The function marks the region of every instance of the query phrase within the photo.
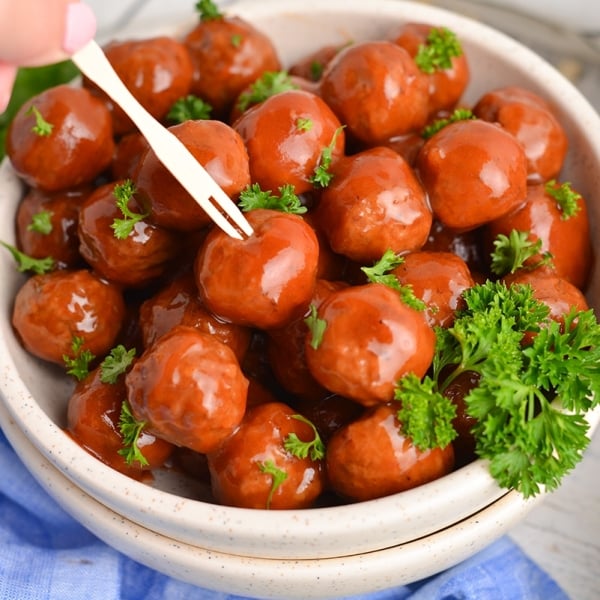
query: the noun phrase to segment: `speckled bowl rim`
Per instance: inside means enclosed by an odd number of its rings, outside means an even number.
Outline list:
[[[5,319],[0,325],[0,390],[12,417],[28,438],[51,463],[80,488],[117,513],[154,531],[183,542],[206,548],[248,556],[275,558],[320,558],[362,553],[392,546],[433,533],[480,510],[505,494],[490,477],[485,461],[477,461],[441,479],[409,491],[372,501],[332,508],[318,508],[299,511],[252,511],[200,502],[151,488],[111,470],[77,446],[40,407],[19,375],[11,353],[19,354],[10,325]],[[600,166],[600,121],[594,110],[578,91],[542,59],[512,39],[486,26],[441,9],[399,0],[379,0],[367,3],[361,0],[331,0],[325,4],[319,1],[262,0],[258,2],[242,2],[227,10],[256,22],[267,30],[275,13],[296,19],[293,26],[301,28],[306,18],[298,13],[335,16],[351,11],[367,24],[372,13],[392,19],[421,21],[444,24],[458,33],[467,47],[492,44],[508,65],[534,88],[547,94],[581,141],[589,145],[589,169]],[[0,171],[0,238],[9,241],[13,238],[10,203],[19,192],[8,164],[4,163]],[[0,270],[5,290],[17,284],[9,258],[4,253],[0,258]],[[345,36],[342,18],[333,30],[330,24],[315,34]],[[589,175],[588,188],[600,188],[599,176]],[[595,275],[591,293],[597,299],[600,278]],[[5,296],[2,308],[7,314],[10,304]],[[290,56],[301,51],[292,44]],[[552,90],[556,88],[561,90],[560,97]]]
[[[21,460],[40,485],[63,509],[104,542],[136,561],[169,576],[200,587],[224,593],[268,599],[302,600],[325,599],[373,592],[411,583],[436,574],[463,561],[500,537],[539,504],[543,496],[525,501],[517,492],[510,492],[483,510],[437,533],[400,545],[379,551],[339,558],[295,560],[253,558],[218,552],[174,540],[147,529],[114,512],[87,494],[57,470],[29,441],[10,416],[4,405],[0,402],[0,426]]]

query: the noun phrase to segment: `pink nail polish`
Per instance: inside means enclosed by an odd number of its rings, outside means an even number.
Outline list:
[[[88,41],[94,37],[96,30],[96,18],[91,8],[86,4],[79,2],[73,2],[67,5],[65,24],[65,33],[63,43],[63,48],[67,53],[71,54],[75,52],[85,45]]]

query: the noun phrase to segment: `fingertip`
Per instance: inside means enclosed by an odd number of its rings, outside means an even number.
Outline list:
[[[63,43],[63,50],[71,55],[81,48],[95,36],[97,24],[95,15],[91,7],[84,3],[80,2],[72,2],[68,4],[66,11],[65,32]]]
[[[9,103],[12,93],[13,87],[17,72],[17,68],[15,66],[4,63],[0,63],[0,113],[4,113]]]

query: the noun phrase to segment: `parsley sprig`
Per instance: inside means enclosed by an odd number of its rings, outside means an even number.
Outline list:
[[[77,336],[73,336],[71,346],[71,353],[62,355],[63,361],[67,369],[67,374],[72,376],[81,382],[89,373],[90,365],[95,358],[95,355],[88,349],[84,349],[84,338]]]
[[[272,479],[271,487],[266,502],[266,508],[269,509],[271,505],[274,494],[287,478],[288,475],[286,471],[279,468],[271,459],[261,462],[257,462],[258,467],[261,472],[270,475]]]
[[[455,33],[445,27],[432,28],[427,37],[425,43],[420,45],[415,57],[415,61],[420,70],[425,73],[431,74],[439,70],[448,69],[452,67],[452,58],[461,56],[463,52],[461,45]]]
[[[565,182],[559,185],[556,180],[554,179],[547,181],[544,188],[547,195],[555,199],[562,213],[561,218],[566,220],[576,215],[581,208],[579,203],[581,199],[581,195],[575,191],[573,189],[570,182]]]
[[[423,129],[420,136],[424,139],[428,139],[448,125],[461,121],[468,120],[474,120],[477,118],[470,109],[462,108],[456,108],[449,117],[437,119]]]
[[[260,76],[256,81],[252,83],[247,91],[241,93],[236,103],[236,108],[241,112],[246,111],[249,107],[260,103],[272,96],[285,91],[298,89],[299,86],[295,83],[287,71],[267,71]]]
[[[128,465],[132,465],[136,462],[143,466],[147,466],[149,463],[141,451],[138,445],[138,440],[147,422],[136,420],[127,401],[123,401],[121,408],[119,423],[119,429],[123,437],[123,447],[118,452],[125,460]]]
[[[210,119],[212,111],[212,106],[207,102],[195,95],[190,94],[177,100],[170,109],[167,115],[167,119],[174,123],[182,123],[189,120],[206,120]]]
[[[211,0],[200,0],[196,3],[195,8],[199,14],[201,22],[220,19],[224,17],[218,6]]]
[[[114,347],[104,359],[100,365],[101,372],[100,379],[103,383],[115,384],[119,377],[126,372],[130,365],[132,364],[136,354],[136,348],[128,350],[124,345],[120,344]]]
[[[521,269],[533,270],[539,267],[552,265],[553,257],[550,252],[541,252],[542,244],[542,239],[531,240],[529,232],[512,229],[508,236],[499,233],[493,241],[494,250],[491,254],[491,260],[490,269],[495,275],[503,276],[509,273],[514,273]],[[528,263],[533,257],[540,257],[536,260]]]
[[[32,272],[39,275],[47,273],[53,270],[55,266],[55,260],[51,257],[47,257],[40,259],[33,258],[19,250],[14,246],[0,240],[0,245],[6,248],[11,254],[16,264],[16,267],[19,272]]]
[[[148,211],[141,213],[136,213],[130,210],[129,203],[136,192],[136,187],[132,180],[128,179],[121,183],[114,186],[113,194],[116,201],[116,205],[125,218],[115,218],[111,226],[114,232],[114,236],[118,239],[125,239],[131,234],[137,223],[143,220],[149,215]]]
[[[330,171],[333,158],[333,152],[335,148],[338,136],[341,134],[345,126],[341,126],[336,129],[328,146],[323,148],[317,165],[314,170],[313,176],[309,177],[309,181],[315,186],[324,188],[328,186],[333,178],[333,175]]]
[[[52,222],[53,212],[49,210],[40,210],[40,211],[32,215],[31,222],[27,226],[27,230],[33,232],[43,235],[48,235],[52,232],[53,228]]]
[[[404,259],[401,255],[394,253],[392,249],[387,249],[380,260],[370,267],[360,267],[371,283],[377,283],[385,285],[398,292],[404,303],[414,309],[420,311],[425,310],[426,304],[414,294],[412,286],[408,285],[402,285],[396,276],[390,272],[403,263]]]
[[[307,212],[307,208],[303,206],[300,199],[295,193],[293,184],[286,184],[278,188],[279,196],[273,194],[271,190],[263,191],[258,183],[248,185],[240,194],[239,199],[239,206],[245,212],[261,208],[296,214],[303,214]]]
[[[311,334],[310,345],[314,350],[317,350],[322,342],[324,333],[327,327],[327,323],[326,320],[319,318],[317,308],[314,304],[311,304],[309,315],[304,320],[304,322],[307,326]]]
[[[35,124],[30,131],[41,137],[46,137],[52,134],[54,126],[53,124],[45,120],[39,109],[36,106],[32,104],[25,114],[28,115],[33,115],[35,119]]]
[[[418,425],[411,428],[410,418],[421,425],[424,421],[412,406],[415,396],[429,395],[431,403],[448,404],[443,391],[461,374],[470,371],[479,374],[479,384],[464,397],[467,413],[477,420],[473,428],[477,455],[488,460],[491,474],[502,487],[518,489],[525,497],[536,496],[544,485],[549,490],[556,488],[564,475],[574,467],[588,443],[586,412],[597,405],[600,391],[600,327],[592,311],[573,312],[566,316],[563,325],[550,318],[548,306],[534,299],[531,287],[487,281],[464,292],[466,308],[458,313],[451,328],[436,328],[437,341],[431,374],[420,382],[405,378],[399,382],[396,397],[401,403],[399,418],[421,448],[440,444],[433,432],[420,432]],[[451,420],[451,413],[443,406],[434,413],[441,419]],[[526,332],[534,332],[533,343],[523,347],[523,339]],[[445,432],[445,426],[434,420]]]
[[[304,441],[300,440],[296,433],[293,432],[287,435],[284,441],[284,448],[291,454],[299,458],[304,459],[310,456],[311,460],[315,461],[323,459],[325,455],[325,446],[314,424],[309,420],[300,414],[296,414],[291,417],[309,425],[313,431],[313,438],[308,441]]]

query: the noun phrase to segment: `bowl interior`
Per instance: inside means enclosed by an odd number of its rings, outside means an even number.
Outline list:
[[[433,533],[470,516],[507,493],[492,480],[483,461],[477,461],[441,479],[401,494],[346,506],[295,511],[255,511],[219,506],[203,501],[203,489],[187,478],[165,474],[158,476],[153,487],[132,480],[112,470],[86,453],[63,432],[70,383],[60,376],[59,369],[42,363],[24,352],[15,337],[10,324],[13,297],[24,277],[16,272],[7,252],[0,254],[0,312],[0,390],[11,417],[37,449],[66,477],[96,500],[135,523],[179,541],[209,549],[249,556],[293,559],[343,556],[387,548]],[[459,35],[469,60],[473,77],[464,100],[472,103],[484,92],[502,85],[522,85],[540,94],[553,103],[570,139],[570,150],[563,174],[587,199],[594,231],[600,217],[600,119],[580,93],[548,64],[515,41],[483,25],[457,15],[422,4],[394,0],[360,1],[353,0],[307,1],[266,0],[234,4],[227,10],[254,23],[272,38],[286,65],[324,44],[385,37],[394,25],[411,20],[447,26]],[[0,239],[12,243],[14,211],[23,190],[6,161],[0,169]],[[161,24],[125,31],[118,37],[147,36],[160,33],[184,31],[189,23]],[[587,296],[592,307],[600,307],[600,277],[595,267]],[[596,255],[600,250],[598,237],[593,240]]]

